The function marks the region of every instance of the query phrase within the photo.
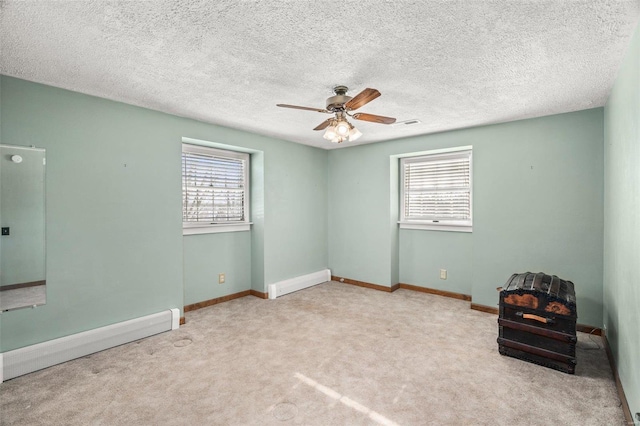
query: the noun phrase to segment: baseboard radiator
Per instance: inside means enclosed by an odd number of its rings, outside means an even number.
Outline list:
[[[274,299],[281,296],[297,291],[322,283],[326,282],[331,280],[331,272],[328,268],[320,271],[286,280],[271,284],[268,287],[268,291],[269,299]]]
[[[0,354],[0,382],[71,360],[163,332],[179,328],[180,313],[178,309],[172,309],[154,314],[110,325],[48,341],[6,352]]]

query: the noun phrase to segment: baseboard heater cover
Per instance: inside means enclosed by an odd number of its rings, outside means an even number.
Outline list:
[[[268,287],[268,291],[269,299],[275,299],[281,296],[326,282],[331,280],[331,272],[328,268],[320,271],[297,277],[271,284]]]
[[[81,357],[143,338],[174,329],[179,327],[180,313],[178,309],[171,309],[165,311],[79,333],[13,350],[0,354],[0,382]]]

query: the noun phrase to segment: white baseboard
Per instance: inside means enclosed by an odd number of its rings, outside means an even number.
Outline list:
[[[171,310],[172,318],[171,330],[175,330],[179,328],[180,322],[180,310],[176,308],[172,308]]]
[[[331,272],[328,268],[320,271],[297,277],[271,284],[268,287],[269,299],[274,299],[281,296],[313,286],[322,283],[326,282],[331,280]]]
[[[74,359],[130,342],[179,327],[180,314],[178,309],[172,309],[166,311],[67,336],[9,351],[0,354],[0,382]]]

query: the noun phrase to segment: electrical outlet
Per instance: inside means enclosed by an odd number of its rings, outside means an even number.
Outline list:
[[[220,273],[222,274],[219,274],[219,284],[221,284],[225,283],[225,278],[226,278],[224,273]]]
[[[445,280],[447,279],[447,270],[445,269],[440,269],[440,279]]]

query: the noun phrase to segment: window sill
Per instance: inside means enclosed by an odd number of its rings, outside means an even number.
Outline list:
[[[443,223],[437,224],[432,223],[416,222],[398,222],[400,229],[427,230],[442,231],[455,232],[459,232],[472,233],[473,225],[455,225]]]
[[[187,235],[208,234],[215,233],[238,232],[245,231],[250,231],[252,223],[248,221],[247,223],[225,224],[216,224],[199,226],[195,226],[183,227],[183,236]]]

